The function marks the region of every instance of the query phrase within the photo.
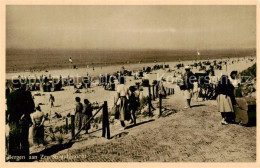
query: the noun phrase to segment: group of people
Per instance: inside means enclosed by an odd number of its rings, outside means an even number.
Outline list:
[[[18,82],[18,87],[8,94],[6,98],[7,109],[6,112],[6,123],[8,123],[10,131],[9,132],[9,137],[7,140],[7,144],[8,154],[11,156],[23,156],[22,161],[27,161],[29,156],[29,131],[30,127],[33,127],[33,143],[43,143],[44,137],[44,124],[45,118],[40,106],[40,105],[35,106],[33,98],[30,91],[25,90]]]
[[[87,123],[87,121],[91,118],[93,114],[92,115],[93,108],[91,104],[88,99],[84,99],[84,104],[81,103],[81,101],[80,97],[76,97],[75,100],[76,101],[74,114],[71,114],[75,116],[75,124],[74,122],[75,128],[77,128],[79,130],[83,128],[85,130],[85,134],[88,134],[88,130],[90,129],[90,123]]]
[[[115,118],[118,118],[120,121],[122,127],[121,130],[124,130],[126,127],[125,120],[131,120],[131,122],[129,123],[136,125],[136,116],[135,114],[137,110],[140,105],[140,101],[139,96],[140,96],[140,92],[136,92],[136,90],[137,90],[135,86],[130,86],[129,88],[125,85],[126,81],[124,76],[120,76],[122,77],[119,77],[119,84],[117,87],[117,98],[115,102],[115,110],[116,110],[115,114]]]
[[[229,78],[227,75],[222,75],[215,85],[214,95],[217,101],[217,106],[218,110],[221,114],[222,118],[221,124],[226,125],[233,122],[235,118],[234,107],[236,103],[237,90],[240,85],[240,81],[237,77],[238,74],[237,71],[232,71]],[[183,78],[183,85],[181,86],[183,91],[184,91],[184,96],[187,101],[187,105],[184,107],[185,109],[193,107],[191,105],[191,100],[194,95],[196,101],[198,99],[199,91],[200,90],[198,80],[195,75],[191,71],[189,66],[185,66],[185,72]]]

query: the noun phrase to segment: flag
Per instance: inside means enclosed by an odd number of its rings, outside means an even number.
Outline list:
[[[72,62],[72,60],[70,56],[69,61],[71,64]]]

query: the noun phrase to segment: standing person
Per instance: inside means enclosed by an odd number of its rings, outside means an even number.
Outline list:
[[[229,123],[233,122],[234,118],[234,112],[233,105],[237,104],[236,103],[234,95],[234,86],[233,86],[228,78],[228,76],[224,75],[222,75],[218,83],[216,90],[217,99],[217,103],[218,111],[221,112],[222,118],[221,124],[223,125],[227,125]]]
[[[164,88],[162,77],[159,82],[158,89],[158,91],[159,95],[164,96],[166,96],[166,92],[165,87]]]
[[[87,121],[91,118],[93,114],[92,113],[93,109],[91,104],[88,99],[84,99],[83,109],[82,114],[82,122],[83,128],[85,125],[85,134],[88,134],[88,130],[90,129],[90,123],[87,125],[86,126]]]
[[[194,74],[190,71],[190,67],[189,66],[185,66],[185,72],[183,77],[184,85],[185,85],[184,92],[184,96],[187,101],[187,106],[183,107],[186,108],[184,109],[191,108],[191,104],[192,90],[194,85],[193,84],[193,83],[195,79],[195,78]]]
[[[119,79],[119,83],[120,83],[117,87],[117,98],[116,102],[120,101],[119,106],[119,117],[121,124],[122,128],[119,130],[124,130],[125,128],[125,123],[124,121],[128,119],[127,110],[127,103],[128,93],[128,89],[126,85],[125,84],[125,78],[124,76],[120,76]]]
[[[130,91],[129,100],[129,109],[131,114],[132,114],[131,118],[131,122],[129,123],[134,123],[135,126],[136,124],[136,118],[135,114],[137,110],[140,105],[139,94],[140,96],[140,90],[139,93],[135,92],[136,90],[135,86],[130,86],[129,91]]]
[[[239,87],[241,82],[240,81],[237,77],[238,73],[237,71],[232,71],[230,74],[230,78],[229,78],[231,83],[234,87],[234,94],[236,98],[237,96],[239,97],[242,96],[237,94],[239,94],[238,91]]]
[[[5,93],[5,98],[7,98],[11,91],[7,80],[6,81],[6,86],[5,90],[6,88]]]
[[[82,123],[82,114],[83,106],[81,102],[80,103],[81,99],[78,97],[75,98],[76,103],[75,112],[75,127],[79,129],[77,130],[80,130]]]
[[[17,84],[18,89],[15,90],[8,95],[7,100],[7,121],[9,125],[10,129],[9,138],[9,155],[18,156],[22,156],[24,157],[24,161],[28,160],[29,154],[29,139],[28,141],[29,133],[29,128],[32,124],[32,121],[30,115],[34,110],[35,105],[30,91],[25,91],[25,90],[21,88],[21,84],[19,81]]]
[[[51,102],[51,108],[54,107],[55,98],[54,97],[51,93],[50,95],[49,102]]]
[[[32,115],[33,131],[33,143],[38,144],[38,145],[44,142],[44,126],[45,116],[41,109],[42,108],[38,105],[36,108],[36,113],[35,111]]]

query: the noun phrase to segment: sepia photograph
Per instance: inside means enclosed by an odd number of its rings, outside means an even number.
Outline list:
[[[5,162],[127,162],[131,163],[135,162],[202,163],[240,163],[257,162],[256,113],[256,73],[257,5],[5,5],[6,42],[5,51],[5,149]]]

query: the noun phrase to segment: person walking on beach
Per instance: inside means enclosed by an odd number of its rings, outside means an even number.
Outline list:
[[[228,78],[228,76],[224,75],[222,75],[218,83],[216,90],[217,100],[217,106],[218,110],[221,114],[222,118],[221,124],[223,125],[227,125],[229,123],[233,122],[234,118],[234,112],[233,105],[237,104],[234,96],[234,86],[233,86]]]
[[[44,125],[45,117],[43,112],[42,111],[40,106],[38,105],[36,108],[36,113],[35,111],[32,115],[33,131],[33,143],[38,144],[38,145],[44,142]]]
[[[87,124],[87,121],[91,118],[93,114],[92,113],[93,109],[91,104],[88,99],[84,99],[83,109],[82,114],[82,126],[85,127],[85,134],[88,134],[88,130],[90,129],[90,124],[91,123]]]
[[[75,108],[75,127],[78,128],[79,131],[82,125],[82,114],[83,106],[81,102],[80,103],[81,99],[78,97],[75,98],[76,103]]]
[[[50,95],[49,102],[51,102],[51,108],[54,107],[55,98],[54,97],[51,93]]]
[[[135,114],[137,110],[140,105],[140,102],[139,97],[140,93],[135,92],[136,90],[135,86],[130,86],[129,89],[130,93],[129,98],[129,109],[132,116],[131,117],[131,123],[130,121],[131,125],[133,122],[135,126],[136,124],[136,116]]]
[[[29,154],[29,128],[32,124],[32,121],[30,115],[34,110],[35,106],[34,101],[33,99],[30,91],[26,91],[21,87],[21,83],[19,82],[15,85],[19,88],[15,90],[8,95],[7,100],[7,113],[6,111],[7,119],[7,124],[8,122],[10,128],[9,139],[9,155],[16,156],[21,156],[25,157],[21,160],[25,161],[28,160]]]
[[[237,96],[239,97],[242,96],[237,94],[239,94],[238,90],[240,86],[240,82],[241,83],[239,79],[237,78],[238,72],[236,71],[232,71],[230,74],[230,78],[229,78],[231,82],[231,83],[234,87],[234,94],[236,98]]]
[[[184,90],[184,96],[187,102],[187,106],[183,107],[186,108],[184,109],[191,108],[191,104],[192,90],[194,85],[193,84],[194,80],[195,82],[195,77],[193,73],[190,71],[190,67],[189,66],[185,66],[185,72],[183,77],[184,85],[185,85]]]
[[[117,87],[117,98],[116,102],[120,102],[116,104],[119,104],[119,118],[121,125],[121,126],[124,127],[119,130],[124,130],[125,128],[125,122],[123,121],[130,119],[128,118],[127,105],[128,92],[128,88],[125,84],[125,78],[124,76],[120,76],[119,79],[119,83],[120,83]]]

